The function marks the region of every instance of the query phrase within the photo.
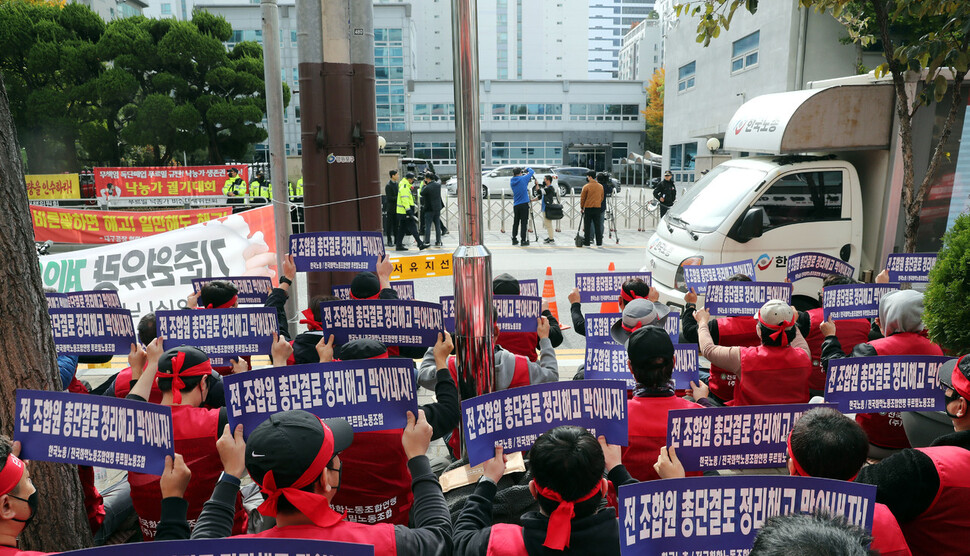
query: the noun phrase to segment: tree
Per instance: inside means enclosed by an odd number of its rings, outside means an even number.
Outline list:
[[[896,94],[895,112],[898,121],[903,162],[902,205],[905,214],[904,235],[904,252],[915,252],[920,212],[944,156],[946,144],[959,111],[965,104],[960,93],[970,62],[970,2],[949,0],[798,0],[801,6],[814,8],[817,13],[829,12],[845,26],[851,39],[860,44],[881,44],[884,61],[875,71],[876,76],[890,75]],[[751,14],[757,10],[758,0],[698,0],[675,6],[676,13],[699,16],[697,41],[706,46],[720,34],[721,28],[728,28],[735,13],[743,5]],[[943,100],[949,91],[951,105],[947,114],[939,126],[939,139],[933,147],[927,171],[921,183],[917,184],[915,178],[913,134],[913,120],[920,108]],[[925,31],[916,38],[908,33],[899,33],[897,25],[902,22]],[[909,95],[906,84],[914,80],[922,80],[922,89],[915,95]]]
[[[647,97],[645,109],[641,112],[645,121],[645,138],[644,149],[654,152],[662,151],[663,139],[664,98],[665,68],[659,68],[651,77],[647,89]]]
[[[0,210],[5,215],[0,220],[0,249],[4,254],[0,269],[0,392],[0,432],[12,436],[15,411],[15,390],[19,388],[49,390],[60,390],[51,325],[43,292],[39,266],[33,243],[32,229],[20,152],[9,108],[3,76],[0,74]],[[42,524],[26,528],[20,538],[21,549],[61,551],[91,546],[91,531],[84,511],[83,496],[76,466],[33,461],[30,465],[31,477],[39,492],[39,503],[36,522]]]
[[[970,306],[966,303],[970,294],[970,215],[965,213],[957,217],[952,228],[944,235],[942,248],[939,252],[937,261],[929,276],[929,283],[925,293],[923,319],[927,326],[931,340],[954,355],[962,355],[970,351],[970,329],[966,325],[970,316]]]

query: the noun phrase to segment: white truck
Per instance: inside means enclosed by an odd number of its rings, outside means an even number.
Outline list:
[[[661,220],[648,244],[644,271],[649,271],[664,303],[683,308],[685,288],[683,266],[724,263],[750,259],[754,261],[757,281],[785,281],[787,257],[800,252],[822,252],[850,263],[858,272],[873,271],[878,273],[892,249],[899,217],[899,192],[902,180],[893,115],[894,91],[888,83],[871,83],[843,85],[759,96],[740,106],[725,132],[724,149],[742,152],[742,156],[719,164],[687,191]],[[802,309],[816,306],[821,279],[803,279],[794,284],[793,302]]]

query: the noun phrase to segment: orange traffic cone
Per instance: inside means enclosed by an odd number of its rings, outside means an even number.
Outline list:
[[[559,317],[554,286],[554,282],[552,276],[552,271],[551,267],[547,267],[546,276],[543,287],[542,298],[543,302],[547,302],[549,310],[558,322]]]
[[[601,303],[600,313],[620,313],[618,302],[614,301],[615,302],[605,302]],[[608,269],[609,272],[615,272],[615,266],[614,262],[610,262]],[[617,296],[619,296],[619,292],[617,292]]]

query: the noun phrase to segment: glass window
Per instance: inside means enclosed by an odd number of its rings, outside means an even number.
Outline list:
[[[769,188],[753,206],[764,207],[765,213],[764,230],[768,230],[788,225],[806,222],[836,220],[841,219],[842,211],[843,173],[839,171],[823,171],[821,172],[805,172],[790,174],[782,177]]]
[[[732,46],[732,54],[731,69],[732,73],[740,71],[756,66],[759,60],[759,54],[760,30],[753,33],[734,42]]]
[[[695,74],[696,70],[696,62],[692,62],[680,67],[678,70],[678,92],[682,92],[690,89],[694,87]]]
[[[161,15],[171,15],[172,13],[172,7],[170,3],[162,3],[161,6]]]
[[[764,179],[766,172],[761,170],[733,167],[728,165],[718,165],[692,187],[688,188],[686,193],[671,209],[669,214],[679,218],[688,223],[691,229],[696,232],[714,232],[747,194]]]
[[[297,31],[291,31],[290,36],[290,41],[292,44],[296,44],[298,42]]]
[[[670,163],[669,170],[681,170],[682,166],[683,152],[683,145],[677,144],[679,145],[671,145],[670,150]]]

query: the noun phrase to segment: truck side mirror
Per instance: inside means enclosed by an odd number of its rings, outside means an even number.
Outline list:
[[[763,225],[765,214],[763,207],[754,207],[747,210],[736,229],[734,236],[739,242],[743,243],[755,238],[760,238],[763,234]]]

